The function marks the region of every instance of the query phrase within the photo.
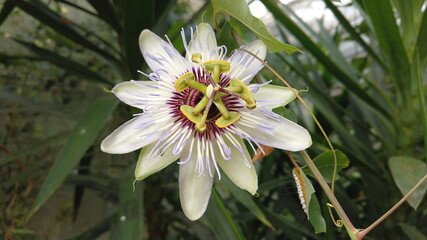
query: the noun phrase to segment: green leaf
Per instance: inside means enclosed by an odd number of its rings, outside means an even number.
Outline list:
[[[212,189],[212,195],[209,202],[206,212],[202,218],[203,221],[207,221],[208,226],[211,228],[213,233],[216,234],[217,239],[238,239],[240,240],[245,238],[241,231],[232,218],[230,212],[225,208],[224,204],[214,189]]]
[[[334,128],[342,140],[343,142],[343,146],[347,147],[349,151],[345,152],[352,152],[357,158],[352,158],[364,163],[369,169],[375,170],[377,166],[371,162],[366,160],[368,158],[375,158],[374,154],[367,148],[365,144],[357,139],[354,135],[350,134],[347,128],[341,119],[343,113],[344,114],[349,115],[348,111],[341,106],[330,97],[330,95],[325,93],[322,86],[326,86],[321,76],[320,78],[317,68],[311,65],[310,73],[313,73],[314,78],[308,75],[302,62],[296,56],[292,56],[289,58],[285,58],[279,55],[276,55],[279,57],[280,61],[289,66],[303,79],[304,84],[307,84],[309,92],[306,97],[316,103],[316,108]],[[308,61],[310,62],[309,56],[305,55]],[[363,154],[362,149],[368,154]]]
[[[69,135],[70,131],[63,131],[47,138],[34,143],[26,148],[21,149],[17,152],[3,156],[0,159],[0,166],[6,164],[14,159],[19,158],[21,158],[29,154],[32,154],[42,149],[46,148],[50,146],[54,146],[63,143],[67,136]]]
[[[143,58],[140,50],[138,41],[141,31],[145,29],[151,29],[160,36],[162,36],[166,33],[167,27],[164,27],[163,30],[157,31],[153,29],[158,19],[162,18],[162,13],[168,9],[168,4],[174,5],[175,1],[157,0],[158,1],[146,0],[141,0],[139,1],[117,1],[117,7],[122,18],[123,26],[123,33],[120,37],[120,41],[124,54],[125,65],[127,68],[129,77],[137,77],[138,75],[137,70],[140,69],[143,63]],[[167,21],[159,21],[159,24],[164,23]],[[142,9],[145,11],[141,14]]]
[[[222,180],[225,184],[229,190],[232,195],[244,206],[265,225],[272,229],[275,229],[262,211],[258,206],[253,199],[253,196],[252,196],[247,192],[243,190],[238,188],[225,174],[222,174],[223,177]]]
[[[11,1],[6,0],[6,2],[4,2],[3,6],[0,13],[0,27],[7,18],[13,10],[15,6],[15,5],[12,4]]]
[[[109,24],[116,32],[120,34],[122,31],[122,29],[116,13],[113,6],[111,5],[110,1],[100,0],[88,0],[88,2],[93,6],[91,7],[95,8],[98,13],[100,18],[101,18]]]
[[[397,186],[403,195],[405,195],[426,175],[427,171],[427,167],[426,163],[417,159],[411,157],[403,156],[394,156],[389,158],[388,162],[391,173],[394,180]],[[427,182],[424,182],[407,200],[410,206],[416,209],[422,201],[424,196],[427,189]]]
[[[91,240],[95,239],[105,232],[109,230],[112,220],[117,217],[117,214],[112,214],[112,215],[104,219],[95,225],[95,226],[73,238],[69,238],[66,240]]]
[[[422,16],[424,11],[422,9],[424,3],[425,5],[425,0],[413,0],[409,1],[405,0],[393,0],[392,3],[393,9],[393,13],[398,16],[399,21],[398,23],[398,27],[402,36],[402,40],[408,53],[409,59],[415,48],[418,33],[421,21]]]
[[[85,37],[81,34],[77,30],[72,21],[64,17],[53,11],[47,6],[42,2],[38,0],[29,1],[21,0],[12,0],[13,5],[14,4],[22,10],[59,33],[73,41],[97,53],[109,61],[117,66],[120,66],[120,62],[112,55],[108,52],[104,50],[99,48],[96,44],[90,41]]]
[[[407,79],[410,73],[408,56],[405,49],[399,30],[390,0],[380,1],[363,0],[364,8],[372,23],[376,37],[379,43],[379,45],[387,59],[392,74],[392,78],[398,87],[397,89],[401,91],[404,96],[409,97],[408,92],[411,88],[411,84]]]
[[[290,110],[289,110],[285,107],[278,107],[273,109],[273,112],[287,119],[296,123],[298,122],[298,120],[294,113]]]
[[[240,38],[243,42],[241,43],[236,42],[236,38],[235,40],[233,36],[229,36],[232,37],[235,43],[235,44],[239,45],[238,47],[244,43],[249,43],[259,38],[254,33],[253,31],[252,31],[239,21],[234,18],[231,18],[227,23],[231,26],[234,31],[238,34]],[[236,46],[235,48],[232,49],[236,49]]]
[[[226,49],[236,49],[240,46],[239,45],[233,37],[232,32],[234,29],[230,26],[230,22],[226,22],[221,29],[221,31],[218,38],[218,45],[224,45],[228,48]]]
[[[402,228],[403,232],[407,235],[410,240],[427,240],[427,237],[414,226],[409,225],[405,223],[399,223],[398,225]]]
[[[424,149],[426,150],[427,148],[427,115],[426,108],[421,106],[426,106],[425,98],[424,95],[424,91],[422,75],[421,69],[422,69],[419,57],[419,53],[417,50],[414,55],[414,59],[411,65],[412,69],[412,77],[415,78],[415,82],[417,82],[418,91],[417,91],[419,102],[420,100],[420,108],[421,120],[423,125],[424,131],[423,136],[424,134]],[[427,162],[427,151],[425,151],[424,152],[424,157]]]
[[[103,96],[96,100],[86,111],[78,122],[74,130],[69,137],[63,148],[59,154],[43,184],[33,205],[29,213],[28,218],[32,216],[60,186],[78,163],[100,132],[118,103],[117,99],[111,95]]]
[[[119,208],[117,217],[114,219],[112,227],[111,235],[111,239],[147,239],[147,231],[145,227],[144,220],[143,195],[143,183],[138,183],[134,184],[135,188],[134,191],[132,183],[135,179],[134,174],[134,166],[131,166],[125,174],[123,179],[120,183],[119,188]]]
[[[141,68],[143,62],[143,58],[140,51],[138,41],[138,37],[140,33],[143,29],[149,28],[153,26],[155,22],[155,9],[156,1],[121,1],[117,3],[121,12],[123,24],[123,33],[120,37],[121,44],[124,51],[124,59],[126,62],[126,66],[128,66],[129,76],[127,77],[136,77],[137,72],[136,71]],[[144,14],[141,14],[141,9],[145,10]]]
[[[85,187],[85,189],[89,189],[94,191],[103,198],[115,203],[118,202],[118,188],[115,183],[117,179],[112,177],[104,176],[99,176],[95,174],[72,174],[67,178],[66,183],[68,184]],[[87,155],[88,151],[86,154]]]
[[[214,8],[215,15],[221,12],[229,14],[240,22],[252,31],[266,44],[271,53],[278,52],[284,50],[287,54],[291,54],[295,52],[302,52],[297,48],[287,44],[282,43],[275,38],[269,33],[267,28],[263,22],[257,18],[252,15],[247,4],[245,0],[235,0],[231,1],[225,0],[211,0]]]
[[[24,182],[31,177],[40,175],[40,172],[43,172],[48,166],[49,168],[49,163],[42,161],[38,161],[40,162],[33,163],[27,168],[12,176],[5,180],[1,181],[1,187],[5,189],[9,189],[19,182]]]
[[[322,215],[320,205],[315,195],[315,191],[314,188],[309,180],[301,169],[298,169],[300,175],[303,181],[304,182],[300,182],[303,191],[305,191],[305,195],[306,197],[305,201],[307,205],[308,213],[308,218],[310,222],[313,226],[315,230],[316,233],[326,232],[326,223]]]
[[[67,58],[63,57],[52,51],[38,47],[36,45],[20,40],[15,40],[20,44],[26,47],[33,52],[42,58],[48,61],[69,72],[81,77],[85,79],[110,85],[114,84],[97,73],[87,68],[87,67]]]
[[[358,42],[369,55],[384,69],[388,69],[386,65],[383,61],[363,39],[361,34],[356,31],[356,30],[345,17],[332,2],[337,2],[333,0],[324,0],[325,3],[328,8],[332,11],[339,22],[347,31],[354,39],[354,40]]]
[[[294,218],[288,215],[280,214],[271,210],[264,208],[264,210],[275,226],[285,232],[290,232],[292,233],[286,236],[290,239],[299,240],[307,238],[310,239],[321,239],[321,235],[317,235],[313,233],[312,229],[310,229],[303,227],[301,223],[296,222]]]
[[[291,32],[312,55],[332,74],[333,74],[335,78],[345,84],[349,91],[353,92],[358,98],[385,115],[389,116],[388,111],[384,109],[381,105],[368,94],[365,89],[361,88],[358,82],[358,80],[355,76],[351,76],[344,71],[328,56],[324,52],[297,24],[278,7],[274,1],[270,0],[261,0],[265,6],[269,9],[278,21]]]
[[[332,180],[334,167],[334,163],[333,152],[331,151],[327,151],[317,156],[313,161],[326,181],[331,182]],[[335,150],[336,155],[337,159],[337,174],[338,174],[340,170],[349,166],[350,161],[344,153],[338,150]],[[305,166],[301,168],[306,174],[314,177],[314,176],[311,171],[307,166]]]
[[[424,65],[426,61],[427,57],[427,44],[425,44],[425,40],[427,39],[427,11],[424,11],[421,22],[418,34],[417,45],[417,46],[419,53],[420,62]]]

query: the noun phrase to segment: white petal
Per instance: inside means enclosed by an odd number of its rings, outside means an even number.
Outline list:
[[[151,152],[156,145],[156,143],[153,143],[143,148],[139,156],[135,171],[135,178],[138,180],[142,180],[154,173],[161,170],[166,167],[173,162],[178,159],[179,156],[174,155],[171,150],[171,148],[166,149],[163,153],[154,156],[150,156]]]
[[[125,123],[118,128],[114,131],[102,141],[101,146],[101,150],[107,153],[116,154],[121,154],[131,152],[141,148],[157,140],[161,137],[165,130],[158,130],[167,124],[164,122],[156,122],[157,119],[152,116],[153,115],[145,114],[144,115],[136,117]]]
[[[191,63],[189,62],[183,57],[180,54],[171,44],[165,41],[149,30],[143,30],[139,37],[139,45],[144,58],[151,70],[158,75],[161,79],[166,80],[173,81],[175,80],[184,73],[191,69]]]
[[[257,104],[262,106],[268,109],[273,109],[279,107],[284,106],[296,98],[296,97],[290,88],[273,85],[271,85],[267,84],[260,87],[257,92],[252,93],[254,99],[256,100]]]
[[[211,194],[211,190],[213,182],[213,178],[209,175],[208,171],[204,171],[203,175],[199,176],[195,169],[196,164],[197,160],[197,151],[193,151],[192,157],[189,161],[184,164],[180,164],[179,177],[179,188],[181,205],[184,213],[190,220],[194,221],[198,219],[203,215],[206,210],[209,200]],[[187,159],[188,155],[188,151],[183,154],[182,159]]]
[[[289,151],[301,151],[311,146],[312,142],[311,137],[307,130],[295,123],[289,120],[271,112],[272,111],[265,109],[263,110],[258,108],[253,110],[248,110],[248,112],[242,113],[241,119],[253,120],[254,124],[250,125],[241,124],[245,121],[238,121],[234,125],[250,135],[249,136],[260,144]]]
[[[231,179],[234,184],[243,189],[246,190],[252,194],[255,194],[258,188],[258,183],[257,174],[254,166],[252,162],[249,154],[245,145],[241,139],[236,137],[239,143],[242,147],[243,153],[240,152],[240,150],[233,146],[228,139],[224,140],[231,149],[232,155],[230,160],[225,160],[219,155],[221,154],[216,154],[217,158],[217,162],[221,168],[227,175]],[[245,156],[251,166],[249,167],[246,165],[244,160]]]
[[[143,109],[148,106],[155,104],[152,102],[157,102],[160,100],[166,101],[170,94],[163,89],[158,86],[156,82],[152,81],[125,81],[127,82],[122,82],[116,85],[111,91],[123,102],[131,106]]]
[[[215,35],[213,30],[209,24],[205,23],[200,23],[197,28],[197,29],[192,38],[188,46],[188,50],[186,54],[186,58],[191,61],[192,54],[197,53],[202,55],[202,62],[213,60],[219,60],[219,54],[217,49],[217,44]]]
[[[254,76],[262,69],[263,63],[244,51],[236,50],[232,56],[228,60],[230,63],[230,72],[226,74],[232,78],[236,78],[241,80],[247,84],[251,81]],[[255,54],[264,61],[267,53],[267,47],[261,40],[257,40],[243,48]]]

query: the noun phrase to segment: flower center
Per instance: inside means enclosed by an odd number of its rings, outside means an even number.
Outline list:
[[[193,72],[187,72],[175,81],[175,87],[178,92],[182,92],[188,88],[189,94],[186,103],[180,106],[181,113],[189,120],[195,124],[195,128],[198,132],[202,132],[206,131],[207,125],[207,120],[215,118],[220,114],[220,117],[216,118],[215,125],[219,128],[224,128],[231,125],[240,119],[240,114],[235,111],[230,111],[222,100],[228,96],[233,96],[238,97],[245,101],[247,109],[255,109],[256,103],[252,96],[250,91],[244,83],[238,79],[231,79],[228,85],[220,84],[220,74],[230,71],[230,63],[222,60],[218,60],[202,62],[200,54],[193,54],[192,61],[198,63],[203,70],[207,79],[207,86],[196,79],[196,77]]]

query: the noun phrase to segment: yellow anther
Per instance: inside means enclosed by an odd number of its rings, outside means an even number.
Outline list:
[[[222,116],[215,121],[215,124],[220,128],[224,128],[231,125],[236,122],[236,121],[240,119],[240,114],[236,112],[229,112],[229,118],[227,119],[224,118],[224,116]]]
[[[246,106],[248,109],[252,109],[256,108],[256,101],[252,98],[252,94],[249,89],[241,80],[237,79],[232,79],[230,82],[230,87],[233,88],[241,88],[241,91],[239,92],[240,96],[240,98],[244,100],[246,102]]]
[[[180,108],[180,110],[184,115],[185,116],[192,122],[197,124],[198,123],[202,121],[202,115],[200,114],[194,114],[193,112],[193,108],[191,106],[187,105],[182,105]]]
[[[246,107],[251,110],[256,108],[256,100],[252,98],[250,98],[246,100],[242,97],[242,99],[244,99],[246,103]]]
[[[235,87],[230,86],[223,89],[233,92],[238,93],[242,92],[242,87],[239,86]]]
[[[243,95],[251,95],[251,93],[247,86],[242,81],[238,79],[235,78],[230,81],[230,87],[236,88],[240,88],[242,90],[238,93],[241,93]]]
[[[195,75],[191,72],[187,72],[175,81],[174,85],[176,90],[180,92],[190,87],[186,82],[188,80],[195,80]]]
[[[230,64],[228,61],[220,60],[211,60],[213,61],[208,61],[203,63],[208,72],[213,73],[214,71],[215,66],[218,65],[220,66],[219,73],[222,73],[230,71]]]

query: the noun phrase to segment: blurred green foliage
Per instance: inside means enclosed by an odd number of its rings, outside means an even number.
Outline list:
[[[293,167],[285,153],[276,151],[256,164],[260,183],[258,196],[252,197],[225,180],[217,181],[207,212],[200,221],[190,222],[181,211],[178,195],[177,167],[172,165],[136,185],[136,190],[132,191],[133,172],[138,154],[110,155],[100,152],[99,141],[136,111],[112,99],[103,89],[109,89],[116,83],[133,79],[143,79],[136,70],[147,71],[138,47],[138,34],[147,27],[160,36],[167,34],[173,44],[182,52],[180,30],[204,21],[213,23],[214,9],[210,2],[151,0],[99,0],[73,1],[5,0],[0,13],[1,38],[0,57],[0,208],[0,236],[6,239],[274,239],[344,239],[348,236],[333,225],[326,208],[327,198],[316,183],[312,181],[326,223],[327,233],[315,234],[301,207],[291,175]],[[342,169],[336,185],[336,195],[356,227],[366,228],[397,202],[410,187],[406,184],[407,175],[425,168],[427,136],[425,111],[427,48],[427,17],[426,0],[355,0],[346,5],[332,0],[322,0],[338,22],[332,30],[321,20],[308,25],[289,7],[273,0],[261,0],[274,18],[274,24],[267,25],[280,41],[295,45],[305,53],[291,55],[281,52],[269,55],[267,62],[296,88],[309,90],[300,94],[307,100],[334,144],[351,161],[349,167]],[[370,239],[416,239],[427,234],[427,209],[423,189],[411,201],[418,206],[417,211],[406,203],[369,235]],[[215,20],[221,45],[236,46],[235,40],[247,43],[256,37],[249,25],[234,16],[240,16],[239,9],[223,4]],[[314,157],[328,150],[325,141],[307,113],[295,102],[290,107],[300,123],[309,129],[315,142],[308,152]],[[273,74],[265,69],[261,73],[261,79],[281,84]],[[344,13],[350,8],[358,12],[358,19],[349,19]]]

